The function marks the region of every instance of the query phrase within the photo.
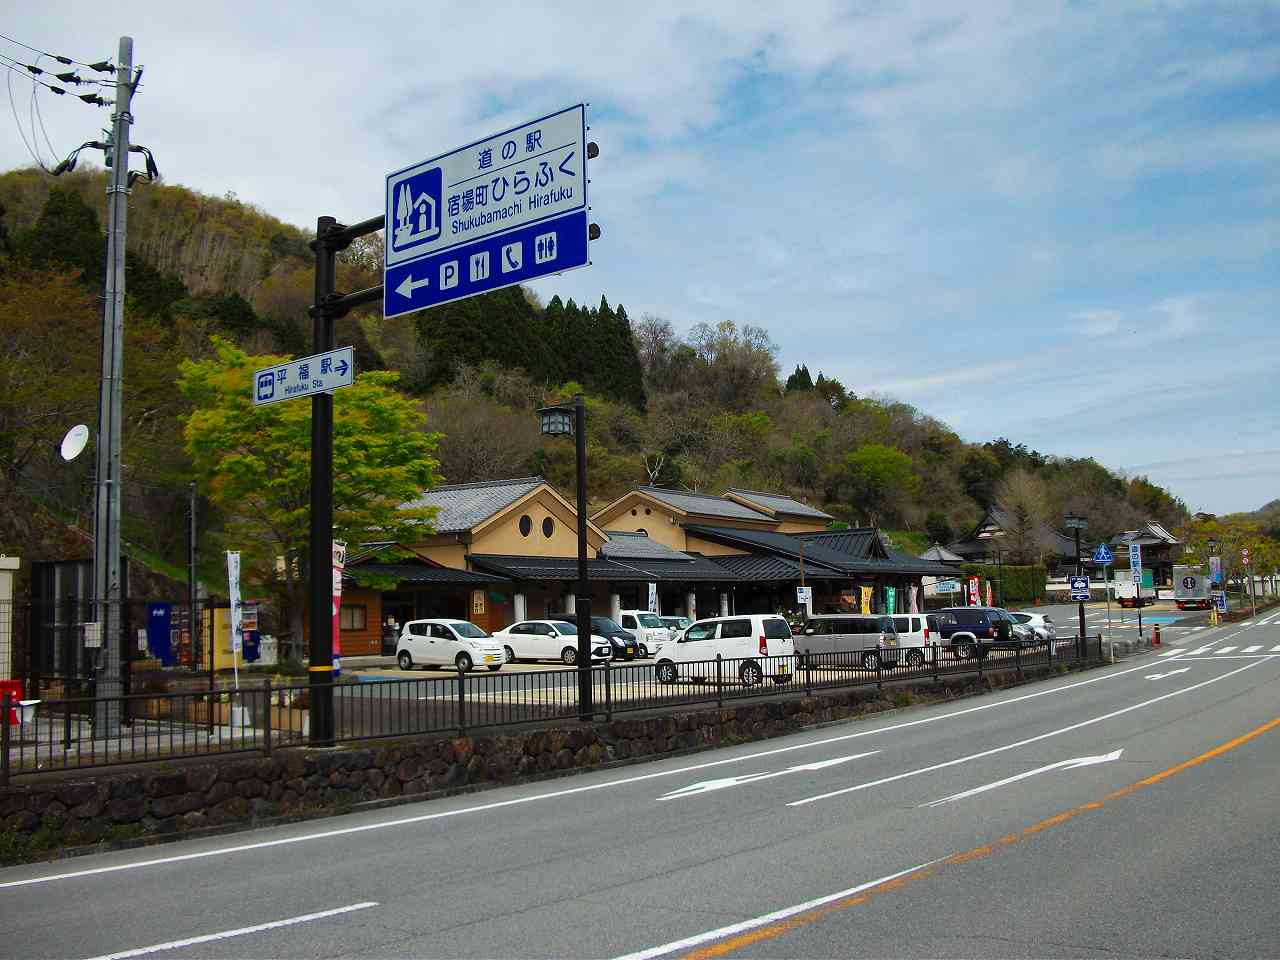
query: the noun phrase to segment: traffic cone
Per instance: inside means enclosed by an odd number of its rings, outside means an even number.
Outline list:
[[[1161,645],[1161,637],[1159,624],[1153,625],[1153,638],[1152,645],[1157,647]]]

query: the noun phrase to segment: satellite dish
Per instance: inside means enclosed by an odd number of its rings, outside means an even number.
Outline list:
[[[61,442],[60,451],[62,458],[66,461],[72,461],[84,450],[89,438],[89,431],[87,426],[83,424],[77,424],[68,431]]]

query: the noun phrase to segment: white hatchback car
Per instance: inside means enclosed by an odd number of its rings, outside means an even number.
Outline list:
[[[665,644],[657,657],[656,676],[660,683],[673,683],[679,678],[715,679],[717,670],[716,656],[722,657],[722,680],[738,680],[747,686],[759,685],[767,674],[778,684],[792,680],[794,648],[790,626],[782,616],[755,614],[712,618],[693,622],[675,642]]]
[[[1056,639],[1056,627],[1049,615],[1033,612],[1011,612],[1011,616],[1016,623],[1026,626],[1033,632],[1036,643],[1046,643]]]
[[[568,665],[576,665],[578,636],[576,624],[560,620],[527,620],[518,622],[494,633],[493,640],[504,648],[505,657],[508,661],[525,660],[559,660]],[[591,657],[592,661],[612,659],[612,648],[610,642],[603,637],[593,634],[591,638]]]
[[[639,648],[639,657],[644,658],[657,655],[662,646],[671,640],[671,632],[660,616],[649,611],[633,610],[621,610],[619,616],[619,624],[626,630],[634,634]]]
[[[408,621],[404,624],[397,645],[397,663],[401,670],[410,670],[417,666],[452,666],[465,672],[477,665],[484,665],[491,671],[500,670],[505,658],[501,645],[482,629],[469,622],[450,619],[424,619]]]

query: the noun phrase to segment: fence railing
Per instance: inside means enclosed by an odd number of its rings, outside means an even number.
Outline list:
[[[309,685],[277,685],[268,682],[235,692],[206,690],[19,701],[6,691],[0,701],[11,722],[0,724],[0,785],[12,776],[146,761],[249,752],[269,755],[275,749],[309,744]],[[1082,646],[1074,636],[1028,648],[980,647],[961,657],[950,647],[908,648],[874,657],[863,651],[597,666],[591,669],[592,715],[609,720],[618,714],[864,686],[934,679],[952,675],[1023,670],[1101,655],[1101,635]],[[458,733],[542,723],[579,717],[577,668],[524,671],[478,672],[346,682],[334,686],[335,741],[350,742],[419,734]]]

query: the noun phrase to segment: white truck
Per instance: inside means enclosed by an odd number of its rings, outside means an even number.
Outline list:
[[[1186,565],[1175,565],[1173,569],[1174,597],[1176,605],[1180,610],[1197,609],[1209,609],[1212,603],[1209,591],[1209,577],[1197,567]]]
[[[1120,570],[1113,573],[1112,589],[1114,597],[1121,607],[1140,607],[1155,603],[1157,598],[1155,588],[1135,584],[1130,577],[1130,570]]]

